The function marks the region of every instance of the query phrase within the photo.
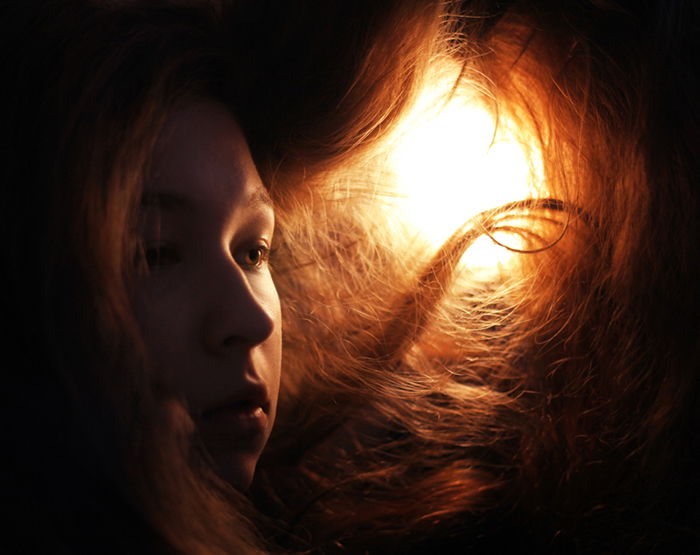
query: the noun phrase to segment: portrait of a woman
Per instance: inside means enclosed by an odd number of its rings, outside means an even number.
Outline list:
[[[257,0],[16,0],[2,6],[2,162],[4,262],[1,276],[4,366],[2,492],[6,516],[0,550],[9,553],[618,553],[694,552],[700,548],[698,366],[700,361],[699,142],[697,7],[683,1],[411,0],[369,1]],[[410,170],[397,169],[399,148],[420,131],[415,119],[428,113],[450,121],[403,158]],[[413,210],[448,230],[432,242],[397,209],[413,195],[421,195]],[[485,152],[513,144],[520,156],[479,166],[470,133],[480,130]],[[500,253],[497,264],[473,257],[481,243]],[[526,168],[521,191],[510,190],[518,163]],[[499,200],[479,201],[475,192],[488,190]],[[401,184],[413,177],[412,193]]]

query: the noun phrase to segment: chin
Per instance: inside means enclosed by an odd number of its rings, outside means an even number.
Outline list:
[[[254,476],[258,458],[257,454],[255,455],[247,453],[218,453],[214,458],[216,474],[234,488],[240,491],[246,491],[250,486]]]

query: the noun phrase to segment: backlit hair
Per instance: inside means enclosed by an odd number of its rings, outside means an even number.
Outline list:
[[[304,186],[314,194],[283,221],[277,279],[286,308],[285,373],[281,417],[262,467],[261,489],[288,530],[290,545],[326,550],[407,550],[412,546],[511,549],[645,552],[663,546],[698,546],[697,478],[698,318],[698,211],[697,176],[698,114],[693,27],[698,21],[697,9],[680,2],[524,2],[440,4],[439,48],[431,52],[431,62],[444,57],[463,63],[462,82],[484,92],[500,122],[515,121],[541,151],[548,198],[534,204],[505,207],[485,221],[469,223],[435,254],[426,253],[376,214],[384,190],[370,151],[326,171],[307,166]],[[490,283],[472,281],[457,261],[473,239],[500,217],[526,212],[530,223],[519,225],[532,253],[520,255],[509,275]],[[281,183],[286,177],[281,163],[276,175]]]
[[[3,314],[12,325],[1,343],[13,369],[6,371],[7,498],[15,508],[7,536],[42,551],[105,549],[117,552],[245,553],[269,549],[363,552],[449,549],[614,552],[697,546],[698,330],[700,267],[695,243],[700,234],[696,44],[697,9],[683,2],[357,0],[275,0],[172,2],[63,0],[8,3],[3,9],[4,94],[2,134],[5,262],[1,285]],[[277,423],[249,501],[214,477],[203,455],[168,418],[170,397],[149,374],[132,314],[129,286],[134,250],[133,223],[151,150],[170,108],[190,97],[212,97],[228,106],[245,131],[261,174],[276,203],[279,225],[272,265],[284,308],[283,390]],[[542,154],[546,197],[503,207],[470,222],[434,253],[412,241],[383,208],[388,194],[381,154],[391,133],[414,102],[434,64],[447,60],[463,68],[454,88],[474,87],[501,123],[514,121]],[[478,281],[458,261],[475,237],[515,222],[531,253],[518,255],[510,273],[494,281]]]

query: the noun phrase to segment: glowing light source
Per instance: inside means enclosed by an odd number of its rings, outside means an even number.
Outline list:
[[[395,175],[396,205],[420,235],[435,247],[440,245],[465,222],[479,213],[518,200],[538,196],[541,179],[541,160],[537,151],[522,142],[523,133],[508,122],[501,121],[497,127],[495,119],[475,91],[469,91],[464,87],[457,91],[452,90],[458,68],[450,68],[432,81],[419,98],[415,107],[398,130],[390,155],[390,164]],[[499,268],[512,257],[512,252],[497,245],[486,235],[471,246],[462,262],[474,268]],[[498,237],[517,249],[522,246],[517,237]]]

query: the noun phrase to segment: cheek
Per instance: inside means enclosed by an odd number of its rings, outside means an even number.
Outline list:
[[[274,323],[273,331],[270,336],[261,346],[261,350],[265,353],[266,361],[265,365],[269,370],[268,386],[270,389],[270,395],[274,406],[276,407],[280,386],[282,362],[282,317],[280,301],[274,282],[270,278],[266,288],[265,303],[269,313]]]
[[[280,386],[282,363],[282,324],[281,311],[279,305],[279,301],[277,301],[276,311],[273,318],[275,323],[273,332],[261,347],[264,350],[266,358],[266,365],[270,370],[270,377],[269,381],[270,393],[273,398],[274,403],[276,404]]]
[[[271,339],[274,344],[274,353],[272,356],[272,364],[274,376],[272,381],[275,385],[275,399],[279,392],[281,378],[282,360],[282,344],[281,321],[279,331],[275,333]]]
[[[187,328],[192,309],[181,297],[166,289],[150,283],[146,283],[136,288],[133,297],[134,314],[139,328],[149,362],[155,373],[155,381],[173,391],[179,391],[178,382],[181,378],[176,370],[182,361],[183,348],[187,343],[187,337],[192,334]]]

